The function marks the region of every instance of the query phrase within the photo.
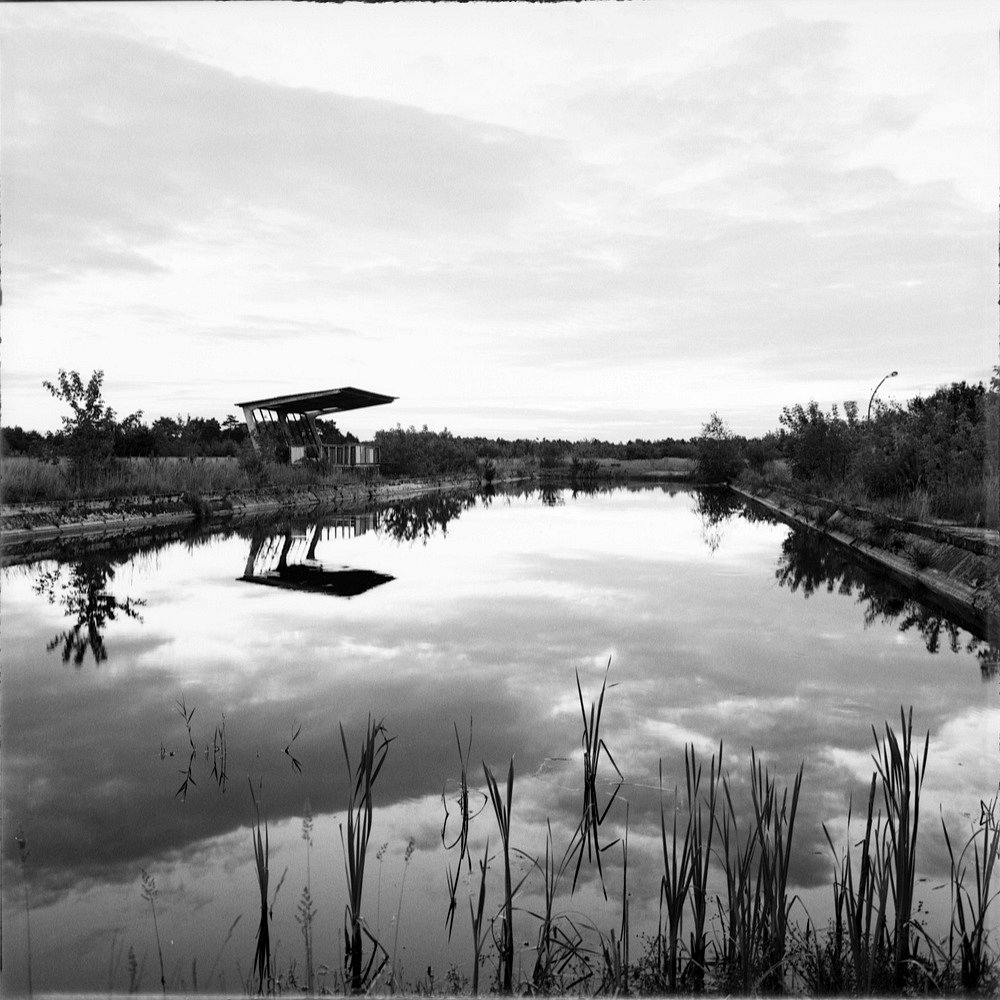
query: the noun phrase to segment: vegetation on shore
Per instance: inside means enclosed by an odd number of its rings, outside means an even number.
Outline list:
[[[382,475],[389,478],[477,475],[487,484],[497,478],[561,475],[577,481],[628,477],[640,461],[648,474],[691,475],[700,482],[740,482],[751,489],[766,483],[815,493],[915,519],[944,518],[996,528],[1000,520],[1000,366],[988,387],[957,382],[902,405],[876,401],[864,418],[853,400],[825,411],[814,401],[784,407],[776,430],[752,439],[734,434],[718,414],[713,414],[693,439],[632,440],[626,443],[472,437],[412,427],[377,431]],[[78,373],[60,371],[57,382],[44,385],[70,408],[61,431],[44,435],[18,427],[2,429],[2,491],[6,503],[164,493],[206,494],[271,486],[300,486],[339,482],[342,474],[319,463],[291,467],[281,461],[282,444],[268,439],[260,454],[251,447],[239,419],[159,418],[146,426],[140,412],[119,420],[101,396],[103,373],[96,370],[86,384]],[[320,428],[326,441],[356,440],[327,420]]]
[[[928,397],[916,397],[903,406],[875,402],[869,418],[861,419],[856,403],[845,402],[842,413],[835,404],[827,413],[814,402],[784,408],[781,417],[781,431],[766,448],[744,453],[745,462],[727,471],[749,489],[765,484],[790,487],[912,520],[947,519],[970,525],[996,528],[1000,523],[1000,367],[996,368],[990,387],[961,382],[939,388]]]

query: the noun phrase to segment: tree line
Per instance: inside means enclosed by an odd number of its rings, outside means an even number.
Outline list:
[[[936,514],[995,506],[1000,408],[1000,366],[996,367],[990,385],[956,382],[902,404],[878,401],[863,419],[854,401],[824,410],[815,400],[783,407],[775,430],[753,438],[734,434],[722,418],[713,413],[696,438],[633,439],[625,443],[452,435],[449,431],[397,427],[375,433],[384,475],[432,476],[465,473],[499,461],[523,459],[544,470],[575,468],[602,458],[620,461],[676,457],[696,460],[696,475],[703,482],[730,482],[740,477],[781,478],[816,492],[875,501],[921,495]],[[86,383],[77,372],[60,371],[56,381],[43,383],[46,389],[69,408],[60,431],[44,434],[14,426],[1,429],[3,454],[66,459],[76,479],[97,477],[120,457],[247,457],[247,428],[240,418],[160,417],[146,424],[140,411],[121,418],[102,398],[103,372],[95,371]],[[263,434],[265,460],[287,458],[287,447],[273,435]],[[358,440],[339,431],[333,421],[318,421],[325,443]]]
[[[1000,369],[997,365],[989,385],[961,381],[942,386],[929,395],[914,397],[904,404],[877,401],[870,414],[862,417],[854,400],[825,410],[815,401],[783,407],[778,431],[750,441],[734,436],[715,413],[705,425],[699,440],[699,474],[712,481],[732,481],[749,472],[759,478],[790,476],[791,483],[820,494],[859,501],[894,501],[907,504],[923,515],[971,517],[978,511],[990,525],[998,524],[997,484],[1000,448]],[[780,458],[785,466],[780,472],[772,464]]]
[[[564,439],[494,438],[479,436],[455,436],[446,429],[440,432],[397,425],[394,429],[375,432],[375,442],[381,449],[381,470],[388,475],[445,475],[474,470],[482,463],[523,460],[545,469],[554,469],[577,462],[603,458],[615,460],[654,459],[669,457],[694,458],[697,446],[691,441],[671,438],[649,441],[641,439],[620,443],[602,441],[595,439],[575,442]]]

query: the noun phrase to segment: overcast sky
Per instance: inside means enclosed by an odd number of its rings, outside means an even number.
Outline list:
[[[986,379],[997,358],[998,18],[994,3],[763,2],[317,5],[225,4],[2,5],[3,423],[56,429],[63,409],[40,385],[60,368],[105,371],[105,396],[120,414],[226,416],[239,399],[350,384],[400,397],[392,406],[345,415],[340,425],[364,436],[396,422],[472,434],[621,439],[693,435],[713,409],[742,434],[774,428],[783,404],[867,399],[883,373],[900,370],[881,392],[900,401],[953,379]]]

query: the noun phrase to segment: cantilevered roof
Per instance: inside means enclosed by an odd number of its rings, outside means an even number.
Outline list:
[[[351,410],[390,403],[398,397],[391,396],[351,387],[337,388],[258,399],[234,404],[242,408],[265,409],[280,413],[302,413],[323,414]]]

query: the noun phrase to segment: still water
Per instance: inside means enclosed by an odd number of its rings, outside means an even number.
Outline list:
[[[655,928],[660,872],[660,761],[668,813],[688,743],[707,761],[723,741],[724,767],[744,790],[751,746],[784,786],[805,763],[791,876],[803,905],[823,924],[834,867],[821,825],[844,840],[849,799],[861,800],[872,770],[873,730],[913,705],[915,731],[930,734],[918,897],[947,920],[946,863],[939,816],[963,834],[998,788],[1000,696],[985,644],[851,563],[816,537],[759,516],[722,495],[656,487],[584,493],[533,490],[467,499],[441,496],[357,515],[276,521],[126,550],[6,567],[3,572],[3,981],[8,994],[27,991],[28,921],[33,989],[38,990],[160,990],[153,907],[143,895],[142,872],[156,881],[155,911],[168,989],[239,990],[250,976],[260,905],[250,828],[253,784],[267,818],[275,968],[303,979],[302,888],[311,885],[314,961],[330,986],[342,963],[345,880],[340,831],[347,795],[340,725],[354,757],[369,717],[383,721],[393,740],[379,781],[365,892],[366,921],[411,984],[469,968],[468,879],[462,882],[452,942],[446,932],[448,852],[442,847],[443,793],[453,809],[460,769],[455,729],[465,745],[472,725],[470,779],[482,790],[484,760],[503,778],[514,757],[512,844],[534,857],[544,852],[547,820],[558,851],[566,848],[580,815],[582,779],[580,686],[588,709],[608,677],[600,731],[625,781],[601,831],[607,843],[627,830],[633,956],[641,950],[640,931]],[[595,868],[584,862],[579,886],[557,904],[607,932],[621,920],[621,844],[604,854],[607,904]],[[515,875],[527,874],[514,920],[519,960],[530,969],[540,882],[522,856]],[[478,855],[499,841],[490,809],[472,821],[471,842]],[[599,788],[605,801],[614,789],[614,771],[605,758]],[[500,905],[494,879],[486,911]],[[18,830],[29,853],[19,858]]]

